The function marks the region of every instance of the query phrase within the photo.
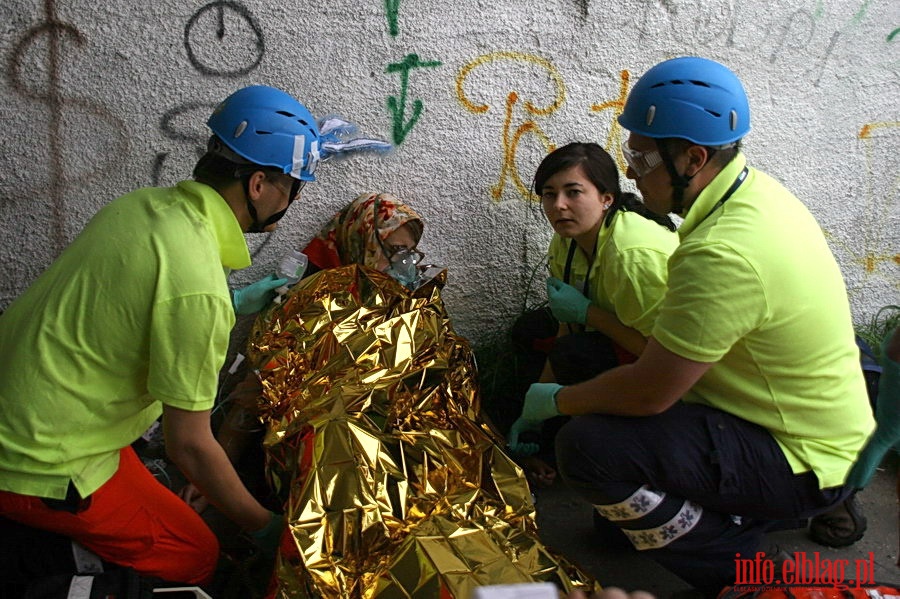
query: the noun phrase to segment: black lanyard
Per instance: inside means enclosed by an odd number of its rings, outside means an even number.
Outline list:
[[[577,244],[573,238],[570,242],[569,249],[564,270],[564,274],[563,281],[568,284],[571,273],[571,267],[577,247]],[[585,297],[589,297],[589,286],[590,270],[592,266],[593,258],[588,262],[588,267],[583,284],[582,293]],[[596,255],[596,245],[594,252]]]
[[[566,284],[569,284],[569,280],[571,273],[571,267],[577,247],[576,240],[571,239],[569,249],[564,270],[564,275],[563,279]],[[590,298],[589,291],[590,270],[593,264],[593,260],[597,250],[596,244],[594,250],[594,255],[588,263],[588,266],[583,284],[582,293],[585,297]],[[573,329],[573,323],[565,323],[570,334],[578,330],[583,330],[586,328],[582,325]]]
[[[744,181],[749,173],[748,168],[745,166],[730,187],[722,197],[702,219],[698,221],[698,225],[708,218],[727,201]]]

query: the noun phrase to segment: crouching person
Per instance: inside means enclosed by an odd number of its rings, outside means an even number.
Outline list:
[[[0,516],[27,526],[67,536],[105,560],[166,581],[205,585],[211,582],[218,559],[218,540],[197,513],[151,475],[130,446],[161,414],[168,456],[212,503],[265,546],[274,547],[283,526],[282,517],[267,510],[250,495],[211,432],[210,415],[237,308],[241,312],[264,305],[277,281],[264,282],[244,291],[240,307],[230,294],[226,273],[249,266],[250,257],[244,233],[270,231],[312,175],[318,159],[319,132],[315,121],[303,105],[285,92],[263,85],[236,91],[217,107],[207,123],[213,132],[208,151],[194,168],[194,178],[170,188],[139,189],[106,205],[48,269],[0,317],[0,490]]]
[[[662,62],[643,75],[630,94],[618,122],[631,133],[622,150],[628,163],[627,176],[635,181],[648,207],[659,214],[676,213],[685,218],[678,230],[680,243],[668,262],[668,287],[646,347],[638,360],[576,385],[534,384],[527,394],[521,419],[542,420],[560,413],[575,416],[556,437],[561,477],[622,529],[635,546],[711,597],[734,582],[735,558],[755,555],[771,521],[809,517],[837,505],[853,491],[844,481],[874,426],[855,343],[848,300],[840,271],[815,220],[800,201],[776,181],[748,165],[738,143],[750,129],[748,101],[739,79],[723,65],[702,58],[684,57]]]

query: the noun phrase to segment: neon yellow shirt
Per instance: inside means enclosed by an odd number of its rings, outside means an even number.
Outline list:
[[[569,284],[582,291],[587,277],[588,283],[588,296],[593,304],[616,315],[623,324],[636,329],[645,336],[649,336],[660,304],[666,291],[667,260],[678,244],[677,234],[634,212],[620,210],[616,212],[609,226],[602,226],[598,233],[596,255],[588,277],[589,258],[579,249],[575,250],[570,271]],[[550,271],[553,276],[563,280],[570,243],[574,242],[554,234],[549,247]]]
[[[221,196],[209,186],[186,180],[171,188],[140,189],[124,196],[103,207],[52,265],[0,317],[0,448],[0,488],[16,493],[64,499],[70,479],[83,497],[91,494],[112,476],[118,467],[118,451],[138,438],[161,413],[162,403],[194,412],[211,408],[235,317],[223,268],[243,268],[250,264],[248,248],[236,218]]]
[[[704,190],[691,207],[678,231],[682,241],[669,261],[669,291],[661,307],[652,336],[671,352],[698,362],[715,363],[687,394],[684,400],[707,404],[763,426],[773,434],[795,473],[814,471],[822,488],[841,485],[874,425],[854,337],[849,304],[842,276],[819,227],[804,205],[777,181],[751,168],[746,180],[720,208],[709,213],[746,165],[746,158],[739,154]]]

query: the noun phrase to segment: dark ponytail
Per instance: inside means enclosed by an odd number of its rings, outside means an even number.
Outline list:
[[[660,215],[653,212],[642,202],[638,196],[630,192],[620,192],[621,201],[616,197],[604,220],[604,224],[608,226],[617,210],[629,211],[640,215],[649,220],[653,221],[671,231],[676,231],[676,225],[668,215]]]

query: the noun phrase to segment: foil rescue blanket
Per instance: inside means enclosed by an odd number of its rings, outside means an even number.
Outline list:
[[[319,272],[295,285],[281,305],[260,316],[251,333],[248,357],[258,370],[263,390],[256,407],[266,428],[267,473],[284,502],[288,525],[276,561],[272,597],[411,597],[468,599],[478,585],[551,580],[563,591],[599,588],[589,577],[542,545],[536,533],[533,501],[523,472],[504,451],[502,439],[481,420],[476,366],[469,342],[455,333],[440,296],[446,272],[412,292],[378,271],[354,265]]]

